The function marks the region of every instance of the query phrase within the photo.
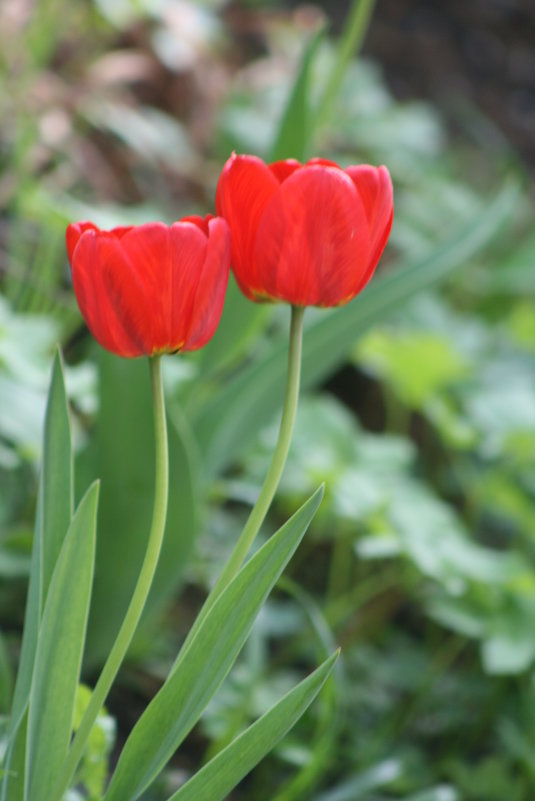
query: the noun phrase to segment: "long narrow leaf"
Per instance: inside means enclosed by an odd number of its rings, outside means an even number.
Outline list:
[[[333,373],[343,362],[357,336],[419,292],[442,280],[456,268],[464,263],[492,239],[513,210],[518,196],[518,185],[507,185],[491,204],[452,238],[423,259],[400,266],[383,277],[377,277],[355,301],[341,308],[319,313],[305,331],[303,347],[303,386],[311,386]],[[206,467],[215,473],[222,469],[247,447],[263,422],[267,422],[276,410],[284,385],[286,366],[286,342],[276,342],[257,360],[226,385],[201,409],[195,422],[195,428]]]
[[[309,676],[289,692],[275,705],[206,765],[169,799],[169,801],[221,801],[237,784],[263,758],[296,723],[317,695],[333,668],[339,653],[338,650]]]
[[[51,798],[58,771],[67,753],[72,731],[75,698],[79,678],[91,592],[94,565],[98,487],[95,482],[81,501],[68,532],[54,571],[40,629],[31,690],[28,723],[27,772],[28,801],[40,801]]]
[[[3,781],[2,788],[3,793],[2,798],[6,798],[9,801],[24,801],[25,797],[25,775],[26,753],[26,742],[28,711],[26,706],[25,710],[18,724],[11,741],[9,749],[2,764],[2,774],[0,774]]]
[[[312,61],[325,31],[323,27],[314,33],[305,47],[296,79],[289,96],[271,153],[271,160],[275,161],[286,158],[295,158],[301,161],[305,159],[312,130],[311,123],[310,78]]]
[[[298,546],[322,498],[324,487],[320,487],[298,511],[247,563],[219,597],[177,664],[176,668],[141,717],[127,741],[104,801],[134,801],[153,780],[197,721],[232,666],[248,635],[258,612],[274,584]]]
[[[17,751],[19,764],[25,749],[25,727],[19,727],[27,706],[34,664],[39,626],[48,588],[57,558],[72,518],[73,488],[73,475],[70,420],[65,388],[61,357],[58,350],[54,361],[44,425],[44,439],[42,463],[38,494],[34,539],[20,660],[11,713],[9,731],[9,744],[4,761],[5,774],[2,781],[1,801],[19,797],[14,785],[23,780],[19,768],[11,764],[11,753]]]
[[[354,0],[344,26],[344,33],[337,45],[335,61],[328,77],[315,115],[314,124],[316,128],[327,119],[333,102],[336,98],[346,70],[350,62],[357,54],[362,44],[370,22],[375,0]]]

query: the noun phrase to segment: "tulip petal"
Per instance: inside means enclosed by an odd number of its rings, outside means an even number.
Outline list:
[[[362,288],[371,277],[386,245],[393,221],[393,189],[391,179],[388,171],[383,165],[378,168],[368,165],[349,166],[345,171],[352,180],[362,200],[368,220],[371,250],[369,267],[363,279]]]
[[[269,168],[271,172],[275,177],[280,184],[296,171],[298,169],[302,167],[301,163],[294,159],[285,159],[269,164]]]
[[[88,230],[80,238],[72,257],[72,276],[74,289],[81,312],[92,334],[103,347],[121,356],[133,357],[147,353],[145,344],[151,333],[147,332],[146,305],[143,287],[130,263],[126,258],[119,240],[110,233]]]
[[[69,262],[72,262],[74,251],[83,233],[87,230],[99,231],[99,229],[91,222],[85,221],[69,224],[66,230],[66,246]]]
[[[208,221],[209,233],[205,259],[197,281],[197,288],[191,304],[192,313],[190,317],[184,343],[184,350],[195,350],[204,346],[214,334],[221,317],[229,277],[230,265],[230,234],[227,223],[221,218],[214,218]]]
[[[355,295],[355,290],[368,266],[370,249],[368,220],[362,200],[350,178],[339,168],[311,164],[296,171],[282,183],[269,202],[262,216],[257,234],[254,255],[264,294],[269,297],[285,300],[295,305],[315,305],[330,306],[345,302]]]
[[[184,349],[190,320],[193,313],[193,305],[207,250],[207,238],[200,226],[193,222],[185,222],[181,221],[173,224],[170,229],[171,256],[170,261],[169,283],[165,285],[165,292],[169,298],[169,316],[170,336],[168,342],[167,349],[172,352]]]
[[[233,155],[227,162],[220,177],[216,194],[216,213],[226,219],[232,232],[231,255],[236,279],[242,290],[249,298],[254,299],[255,293],[261,286],[258,278],[254,257],[255,237],[261,217],[270,199],[279,188],[279,183],[266,164],[255,156],[239,156]]]

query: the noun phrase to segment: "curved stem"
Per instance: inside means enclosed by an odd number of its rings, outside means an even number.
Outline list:
[[[244,528],[212,592],[217,597],[238,571],[254,540],[266,516],[278,486],[286,461],[292,437],[298,403],[300,380],[304,307],[292,306],[290,332],[286,391],[278,439],[269,469],[256,502],[248,518]]]
[[[168,491],[168,446],[164,396],[161,373],[161,356],[154,356],[149,361],[150,367],[154,422],[155,444],[155,493],[152,522],[145,556],[133,595],[117,637],[92,694],[87,708],[74,738],[60,775],[54,797],[59,801],[69,786],[82,755],[93,725],[103,705],[133,637],[142,613],[152,582],[158,561],[163,539],[167,511]]]
[[[300,382],[304,307],[292,306],[291,316],[286,392],[280,425],[278,439],[269,469],[256,502],[250,513],[244,528],[223,570],[203,606],[181,649],[172,669],[174,671],[216,600],[239,570],[264,520],[276,491],[285,465],[292,437],[298,403]]]

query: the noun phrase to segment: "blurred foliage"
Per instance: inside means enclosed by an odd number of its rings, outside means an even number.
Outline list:
[[[8,707],[24,603],[46,389],[55,341],[65,346],[79,476],[103,478],[97,577],[87,670],[89,684],[118,623],[139,560],[152,491],[151,423],[146,406],[147,370],[100,354],[83,328],[70,286],[62,236],[68,220],[87,218],[105,226],[210,211],[219,170],[232,149],[272,157],[321,155],[343,163],[387,163],[395,185],[396,220],[385,260],[367,291],[345,310],[307,312],[304,371],[306,388],[288,466],[265,535],[323,480],[327,483],[325,502],[290,571],[260,617],[247,647],[175,766],[145,798],[161,801],[273,702],[336,643],[343,645],[343,663],[314,708],[233,795],[233,799],[336,801],[399,799],[406,801],[530,801],[535,791],[535,628],[535,237],[529,229],[534,210],[523,169],[510,147],[475,113],[454,137],[438,109],[421,101],[399,102],[390,94],[379,65],[353,57],[368,24],[369,3],[355,3],[340,42],[329,37],[328,20],[309,6],[288,13],[281,4],[120,0],[87,2],[4,0],[0,7],[0,405],[0,712]],[[165,557],[145,622],[109,708],[121,727],[130,725],[165,673],[201,599],[215,578],[263,477],[273,442],[284,382],[287,309],[249,304],[231,284],[221,327],[208,347],[196,355],[167,360],[166,380],[175,475]],[[110,741],[94,742],[97,766],[87,770],[86,786],[97,797]]]

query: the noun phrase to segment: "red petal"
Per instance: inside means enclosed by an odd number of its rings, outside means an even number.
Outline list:
[[[202,230],[208,238],[209,232],[208,222],[215,217],[213,216],[215,215],[209,214],[204,217],[197,215],[191,215],[181,218],[180,223],[189,222],[194,224]]]
[[[72,265],[72,259],[74,251],[82,234],[87,230],[99,231],[98,227],[91,222],[87,221],[83,221],[75,223],[69,224],[66,230],[66,247],[69,261]]]
[[[192,311],[184,344],[184,350],[194,350],[202,347],[211,339],[220,321],[228,282],[230,265],[230,233],[227,223],[221,218],[213,218],[208,222],[209,236],[206,257],[200,274],[198,278],[197,289],[192,302]]]
[[[216,194],[216,212],[228,222],[232,235],[231,249],[233,267],[237,281],[246,295],[253,299],[259,287],[256,265],[253,258],[256,234],[264,209],[280,185],[265,163],[255,156],[233,156],[226,162],[220,177]]]
[[[350,299],[368,265],[369,255],[369,227],[363,204],[351,180],[338,168],[313,165],[298,170],[280,185],[278,192],[271,199],[262,217],[256,240],[255,257],[264,294],[297,305],[336,305]]]
[[[337,163],[331,160],[323,158],[313,158],[307,161],[305,166],[323,166],[332,167],[336,169],[340,170],[341,168]]]
[[[298,169],[302,167],[301,163],[294,159],[286,159],[269,164],[269,169],[276,178],[279,183],[281,183],[294,173],[296,169]]]
[[[188,329],[193,311],[194,300],[206,255],[208,246],[208,238],[196,223],[180,221],[172,225],[170,231],[171,254],[170,269],[168,278],[169,283],[164,290],[169,299],[169,333],[167,349],[173,351],[183,349],[186,339]]]
[[[121,356],[131,357],[151,352],[147,345],[151,338],[150,319],[147,312],[148,302],[143,284],[140,280],[135,267],[125,255],[120,240],[111,233],[88,231],[80,239],[73,255],[72,266],[73,285],[81,312],[92,334],[103,347]]]
[[[174,349],[170,347],[173,334],[171,322],[174,286],[173,263],[175,257],[171,241],[171,229],[162,223],[150,223],[144,225],[133,227],[123,235],[120,241],[124,260],[130,265],[131,271],[124,273],[125,283],[123,288],[124,302],[122,307],[126,313],[124,319],[126,327],[134,320],[142,337],[146,354]],[[135,287],[140,287],[142,294],[140,298]],[[143,308],[135,308],[138,303]],[[199,231],[198,237],[203,238]],[[133,294],[129,293],[134,288]]]
[[[368,220],[371,247],[369,267],[363,279],[362,288],[371,277],[387,242],[393,219],[393,189],[391,180],[388,170],[383,165],[377,168],[369,165],[349,166],[345,171],[352,180],[362,200]]]

